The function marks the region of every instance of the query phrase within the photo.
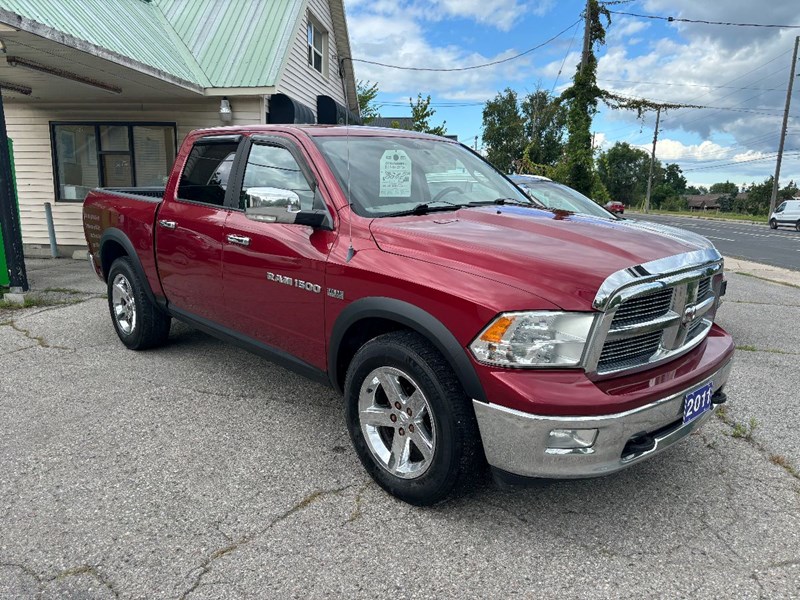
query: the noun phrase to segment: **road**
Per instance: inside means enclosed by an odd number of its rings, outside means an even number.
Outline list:
[[[786,228],[771,231],[766,224],[741,223],[734,221],[728,221],[661,215],[632,214],[626,215],[630,218],[651,221],[689,230],[701,234],[710,239],[723,255],[800,271],[800,232]]]
[[[427,509],[411,507],[388,496],[365,475],[347,437],[340,398],[334,392],[180,324],[174,324],[167,347],[140,353],[125,350],[113,331],[102,284],[89,273],[84,261],[29,261],[32,286],[57,289],[74,303],[0,313],[0,598],[216,599],[223,598],[694,598],[796,598],[800,587],[800,479],[789,468],[800,465],[798,353],[800,330],[784,324],[800,321],[800,289],[733,274],[719,318],[740,347],[728,387],[728,422],[715,418],[671,451],[615,475],[584,481],[542,482],[535,487],[504,489],[482,480],[471,493]]]

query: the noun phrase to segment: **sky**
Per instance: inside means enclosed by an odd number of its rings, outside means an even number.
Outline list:
[[[680,108],[662,113],[656,157],[664,163],[678,163],[691,186],[731,181],[740,186],[762,182],[774,172],[795,36],[800,35],[800,29],[694,24],[613,14],[604,46],[596,49],[599,87],[619,94],[662,102],[692,104],[710,108]],[[510,58],[556,38],[524,56],[479,69],[444,72],[415,71],[355,62],[356,79],[378,83],[381,116],[410,116],[408,99],[430,95],[435,111],[432,126],[445,121],[447,130],[468,145],[481,147],[482,111],[484,103],[506,88],[514,89],[521,97],[539,88],[558,94],[569,84],[580,59],[583,31],[581,15],[586,2],[578,0],[345,0],[353,57],[396,66],[447,69],[460,69]],[[800,26],[800,1],[790,0],[703,2],[696,0],[640,0],[608,7],[614,11],[698,20]],[[619,140],[651,151],[656,114],[646,113],[641,121],[633,111],[613,110],[601,104],[592,124],[596,145],[605,150]],[[780,182],[800,181],[800,78],[795,79]]]

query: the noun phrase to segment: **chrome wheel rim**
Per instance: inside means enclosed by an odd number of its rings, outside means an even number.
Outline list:
[[[372,455],[379,464],[392,475],[404,479],[412,479],[420,477],[429,469],[435,453],[436,443],[435,425],[428,401],[420,388],[412,378],[401,370],[391,367],[379,367],[371,372],[362,383],[359,394],[359,417],[362,434]]]
[[[135,329],[137,318],[136,306],[132,288],[130,283],[126,277],[122,274],[115,275],[112,285],[112,305],[114,317],[119,328],[123,334],[128,335]]]

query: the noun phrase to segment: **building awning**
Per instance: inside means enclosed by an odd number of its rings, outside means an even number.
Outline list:
[[[284,94],[273,94],[269,99],[268,124],[315,124],[314,112],[311,108]]]
[[[343,124],[359,125],[363,124],[362,120],[354,113],[344,106],[335,101],[334,99],[326,95],[317,95],[317,123],[322,124],[345,125]]]

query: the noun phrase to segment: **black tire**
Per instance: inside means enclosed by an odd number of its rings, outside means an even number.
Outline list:
[[[133,350],[143,350],[163,345],[167,340],[170,328],[171,318],[151,302],[146,294],[144,286],[132,264],[131,259],[127,257],[120,257],[113,262],[107,279],[108,301],[112,322],[119,338],[126,347]],[[118,312],[117,307],[121,307],[122,313]]]
[[[347,425],[352,442],[365,469],[382,488],[399,499],[418,506],[432,505],[447,497],[456,489],[462,489],[474,483],[486,466],[474,411],[470,401],[448,363],[426,339],[415,332],[404,331],[386,334],[373,339],[360,348],[348,368],[345,383],[345,405]],[[402,372],[403,376],[394,379],[408,395],[416,387],[423,393],[424,409],[417,412],[416,418],[426,415],[417,425],[416,433],[412,422],[410,409],[395,411],[390,402],[384,405],[392,412],[394,424],[372,427],[372,435],[364,436],[370,425],[361,423],[360,395],[363,390],[372,403],[387,398],[382,382],[369,376],[379,372],[384,376],[384,370]],[[419,475],[400,476],[390,471],[394,447],[389,440],[393,443],[397,435],[403,435],[403,424],[407,426],[408,451],[400,454],[409,458],[406,464],[413,466],[424,463],[425,467]],[[414,439],[426,430],[433,441],[430,458],[426,460]],[[371,448],[376,448],[383,442],[390,455],[386,465]],[[420,460],[416,463],[412,461],[415,453]],[[374,406],[375,410],[388,410]],[[412,407],[410,394],[407,399]]]
[[[774,219],[770,219],[769,223],[769,227],[772,229],[777,229],[778,226],[776,220]]]
[[[800,220],[798,220],[795,227],[798,232],[800,232]]]

